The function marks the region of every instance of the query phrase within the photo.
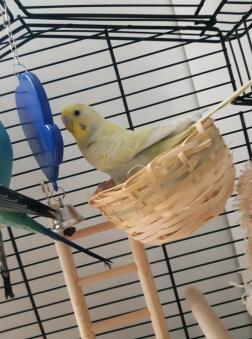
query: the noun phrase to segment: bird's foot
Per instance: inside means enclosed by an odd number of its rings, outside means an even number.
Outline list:
[[[115,183],[113,179],[109,179],[111,180],[102,183],[98,185],[98,187],[95,192],[95,194],[97,194],[105,190],[107,190],[115,186]]]

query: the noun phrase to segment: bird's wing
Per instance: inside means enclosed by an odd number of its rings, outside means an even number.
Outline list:
[[[50,218],[57,219],[58,211],[44,204],[24,195],[17,192],[1,185],[0,186],[0,211],[18,212]]]
[[[131,131],[124,130],[117,133],[111,135],[107,135],[100,137],[97,135],[96,141],[93,139],[92,143],[89,144],[87,149],[85,155],[88,161],[95,166],[98,170],[104,171],[118,168],[119,167],[134,158],[134,157],[139,151],[142,145],[146,140],[149,134],[151,129],[145,129],[136,133]]]
[[[108,135],[98,131],[92,138],[90,143],[85,151],[85,155],[88,161],[101,171],[108,171],[117,169],[134,158],[137,154],[163,139],[167,137],[171,137],[183,131],[197,119],[199,115],[192,117],[188,117],[178,120],[178,119],[168,124],[155,127],[146,127],[135,131],[131,131],[120,129],[117,131],[113,131],[113,134]]]
[[[161,125],[154,128],[150,132],[147,139],[145,141],[140,147],[138,151],[138,153],[158,142],[163,139],[167,137],[171,137],[183,131],[194,122],[198,120],[199,116],[198,114],[193,116],[188,116],[182,119],[176,119],[175,121],[171,121],[171,123],[165,125]]]

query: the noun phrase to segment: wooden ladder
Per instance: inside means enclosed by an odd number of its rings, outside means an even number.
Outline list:
[[[133,257],[135,262],[108,270],[79,278],[75,265],[71,249],[67,246],[60,242],[55,243],[61,266],[67,287],[79,330],[82,339],[93,339],[97,333],[118,328],[129,323],[133,323],[138,320],[151,319],[156,339],[168,339],[170,338],[163,313],[146,253],[144,245],[130,238],[129,241]],[[102,281],[114,278],[134,271],[137,271],[146,302],[146,308],[115,316],[109,319],[102,320],[92,323],[83,291],[82,287]],[[79,230],[69,239],[73,240],[109,230],[114,227],[111,223],[105,222]]]

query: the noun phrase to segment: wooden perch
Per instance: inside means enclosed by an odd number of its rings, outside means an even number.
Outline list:
[[[157,339],[169,339],[169,332],[166,326],[166,322],[164,317],[152,274],[145,250],[143,244],[129,238],[131,248],[134,262],[126,265],[114,267],[110,270],[95,273],[88,276],[80,277],[78,275],[70,248],[63,244],[56,242],[56,247],[65,280],[76,319],[79,328],[81,339],[94,339],[97,333],[122,326],[137,321],[151,319],[155,335]],[[104,320],[99,320],[92,323],[88,309],[85,296],[81,288],[102,281],[109,279],[114,279],[119,276],[127,274],[134,271],[138,274],[143,291],[147,306],[146,308],[130,312]],[[73,240],[111,230],[114,226],[109,222],[104,222],[76,231],[69,239]]]
[[[232,338],[225,327],[206,300],[202,293],[196,288],[189,286],[185,291],[185,296],[187,303],[193,314],[204,334],[207,339],[232,339]]]

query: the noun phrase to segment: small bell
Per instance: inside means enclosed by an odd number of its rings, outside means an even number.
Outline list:
[[[74,226],[78,224],[84,220],[84,218],[72,205],[68,204],[64,204],[62,198],[59,198],[59,218],[57,223],[56,221],[55,228],[57,230],[61,229],[63,230],[63,234],[67,236],[72,236],[75,232],[76,230]]]
[[[62,204],[59,210],[61,217],[61,224],[63,228],[63,231],[64,235],[70,236],[74,234],[72,233],[75,233],[75,229],[74,226],[78,224],[83,221],[84,221],[84,217],[71,205],[69,204],[65,204],[67,205]]]
[[[53,195],[48,184],[44,183],[42,183],[42,189],[44,193],[47,198],[49,205],[52,206],[58,210],[59,214],[58,219],[53,221],[53,229],[56,231],[62,231],[65,236],[71,236],[76,232],[76,228],[74,226],[85,220],[85,218],[78,212],[76,208],[69,204],[64,204],[63,199],[64,201],[65,193],[63,189],[62,188],[63,193],[63,197],[59,197],[56,199]]]

